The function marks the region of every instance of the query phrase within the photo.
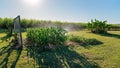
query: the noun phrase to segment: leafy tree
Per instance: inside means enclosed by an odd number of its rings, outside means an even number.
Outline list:
[[[107,21],[101,21],[94,19],[96,20],[91,20],[91,22],[88,22],[88,29],[91,30],[92,33],[107,33],[107,31],[110,25],[107,24]]]

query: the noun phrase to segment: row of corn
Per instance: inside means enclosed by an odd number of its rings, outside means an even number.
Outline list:
[[[56,27],[52,27],[48,28],[31,28],[27,29],[27,39],[34,43],[35,44],[37,44],[37,46],[45,46],[54,45],[55,46],[64,44],[65,40],[66,42],[67,37],[66,34],[65,36],[66,32],[64,29]]]

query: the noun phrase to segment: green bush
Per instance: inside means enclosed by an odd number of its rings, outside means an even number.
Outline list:
[[[39,46],[43,48],[49,47],[54,46],[52,47],[57,47],[59,45],[63,45],[67,38],[65,34],[67,32],[61,28],[49,27],[51,28],[31,28],[27,29],[27,39],[28,41],[33,43],[33,46]]]
[[[85,38],[78,36],[71,35],[69,36],[68,37],[69,42],[70,41],[77,42],[79,43],[84,42]]]
[[[0,18],[0,27],[2,27],[2,20],[4,19]]]
[[[109,26],[106,22],[108,21],[100,21],[95,19],[94,22],[92,19],[91,22],[88,22],[88,29],[91,30],[92,33],[107,33],[107,31],[110,25]]]

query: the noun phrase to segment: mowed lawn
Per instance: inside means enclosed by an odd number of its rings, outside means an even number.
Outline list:
[[[8,41],[9,42],[2,42],[0,39],[0,68],[7,68],[5,67],[12,68],[40,68],[38,67],[47,68],[101,68],[120,68],[120,31],[109,31],[109,34],[105,35],[94,34],[89,32],[90,31],[73,31],[75,32],[70,32],[67,34],[72,34],[78,36],[80,36],[88,38],[93,38],[98,40],[103,43],[102,44],[96,45],[92,45],[82,46],[78,44],[74,44],[69,46],[61,47],[61,48],[56,50],[50,51],[41,52],[37,53],[38,48],[28,48],[28,49],[24,47],[23,50],[16,50],[11,48],[12,45],[13,44]],[[0,33],[0,37],[2,37],[6,35],[4,33]],[[26,34],[26,33],[23,33],[23,37],[25,40]]]

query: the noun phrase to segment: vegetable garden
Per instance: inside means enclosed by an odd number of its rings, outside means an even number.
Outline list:
[[[45,49],[46,48],[54,47],[55,48],[64,44],[67,39],[66,32],[64,29],[56,27],[57,28],[53,27],[49,27],[51,28],[31,28],[27,29],[27,40],[32,43],[34,44],[31,46],[38,46]]]

